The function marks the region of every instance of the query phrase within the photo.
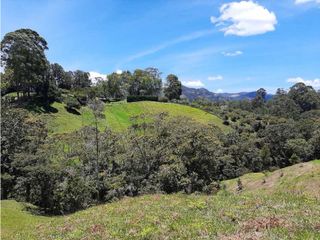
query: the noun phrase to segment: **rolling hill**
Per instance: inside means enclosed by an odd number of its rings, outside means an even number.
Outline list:
[[[2,201],[1,218],[1,238],[5,240],[13,239],[17,240],[22,239],[224,239],[320,239],[320,160],[304,163],[267,173],[252,173],[242,176],[243,189],[240,193],[235,190],[237,178],[223,182],[226,188],[215,195],[179,194],[163,195],[159,194],[128,198],[115,202],[93,207],[70,215],[54,217],[36,215],[34,207],[11,200]],[[26,211],[26,208],[33,209],[34,211]]]
[[[132,124],[131,119],[133,117],[141,114],[150,115],[154,115],[163,112],[167,112],[170,118],[180,116],[188,118],[203,124],[214,124],[222,130],[226,132],[229,128],[223,124],[221,119],[216,116],[196,108],[178,104],[170,103],[163,103],[157,102],[143,101],[141,102],[128,103],[122,102],[107,104],[106,103],[104,111],[105,119],[100,120],[99,126],[102,130],[107,126],[116,131],[121,131],[126,129]],[[55,102],[51,106],[51,111],[40,115],[42,117],[47,121],[50,133],[65,133],[74,131],[84,126],[92,124],[93,120],[93,115],[88,107],[83,107],[78,111],[74,113],[68,112],[65,107],[64,104]]]

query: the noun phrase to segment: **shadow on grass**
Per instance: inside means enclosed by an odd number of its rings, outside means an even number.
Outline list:
[[[72,114],[79,115],[81,115],[81,113],[79,113],[76,109],[72,108],[69,108],[65,107],[66,111]]]
[[[37,113],[57,113],[58,111],[59,110],[51,106],[52,102],[48,101],[46,101],[42,98],[36,97],[32,97],[34,98],[22,98],[15,102],[17,106],[24,108],[29,111]]]

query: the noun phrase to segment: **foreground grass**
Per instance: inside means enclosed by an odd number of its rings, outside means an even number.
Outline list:
[[[125,198],[117,202],[98,206],[66,216],[56,217],[46,217],[34,215],[27,211],[23,211],[23,204],[12,201],[2,201],[1,220],[1,239],[320,239],[320,201],[316,193],[320,189],[304,188],[312,182],[320,183],[320,165],[316,162],[304,163],[302,167],[297,165],[268,174],[270,183],[272,175],[274,186],[269,188],[263,188],[256,185],[263,185],[256,174],[249,174],[241,178],[245,187],[242,193],[234,193],[233,180],[225,182],[227,190],[221,191],[216,195],[187,195],[183,194],[161,195],[149,195],[132,198]],[[280,171],[284,171],[284,175],[280,179],[277,177]],[[250,178],[257,184],[252,188]],[[294,191],[287,188],[288,185],[293,186]],[[299,181],[295,182],[297,176]]]
[[[104,114],[106,119],[100,119],[99,126],[102,131],[107,126],[116,131],[122,131],[129,127],[132,123],[131,118],[141,114],[150,115],[158,114],[166,111],[170,117],[175,117],[179,116],[186,117],[203,124],[211,124],[215,125],[224,131],[228,130],[229,128],[223,124],[221,119],[214,115],[205,112],[199,109],[178,104],[143,101],[144,102],[139,102],[129,103],[121,102],[106,104]],[[94,120],[92,112],[88,107],[83,107],[76,113],[71,113],[67,111],[64,104],[55,102],[51,106],[53,111],[40,115],[48,121],[48,126],[51,133],[68,133],[79,129],[84,126],[92,125]]]

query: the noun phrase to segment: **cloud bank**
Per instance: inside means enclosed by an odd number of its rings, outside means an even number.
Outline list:
[[[94,85],[97,81],[96,79],[99,78],[103,78],[101,79],[106,80],[107,78],[107,74],[102,74],[94,71],[90,71],[89,74],[89,78]]]
[[[189,81],[182,81],[182,85],[189,87],[195,88],[199,88],[204,87],[204,84],[199,80],[191,80]]]
[[[215,26],[220,27],[220,31],[224,32],[225,35],[248,36],[263,34],[270,31],[274,31],[277,23],[277,19],[275,14],[259,4],[252,1],[242,1],[238,2],[232,2],[221,5],[220,12],[222,14],[218,17],[211,16],[211,21]]]

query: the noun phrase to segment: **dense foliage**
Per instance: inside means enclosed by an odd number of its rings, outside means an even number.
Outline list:
[[[47,48],[45,40],[32,30],[23,29],[6,35],[2,43],[3,56],[2,60],[5,64],[4,88],[31,95],[27,98],[40,102],[49,108],[48,100],[64,101],[68,111],[74,114],[80,114],[82,105],[89,107],[94,115],[94,120],[91,125],[73,133],[58,135],[48,135],[45,123],[37,116],[30,114],[20,100],[2,101],[1,122],[1,198],[13,198],[35,204],[47,212],[58,214],[72,212],[100,202],[108,201],[126,196],[135,196],[140,194],[160,192],[171,193],[181,191],[187,193],[197,192],[212,193],[221,188],[219,181],[236,177],[248,172],[269,170],[320,157],[320,95],[313,88],[302,83],[296,84],[290,88],[289,92],[279,89],[271,101],[266,101],[266,90],[259,89],[253,101],[210,102],[201,98],[191,103],[185,99],[179,100],[181,92],[181,84],[175,75],[169,75],[163,92],[160,70],[154,68],[138,69],[132,73],[128,71],[108,75],[107,80],[97,79],[97,84],[92,86],[88,73],[78,70],[74,72],[65,72],[59,64],[48,64],[43,51]],[[143,100],[147,98],[169,100],[184,104],[189,104],[221,117],[232,130],[225,133],[213,126],[204,125],[188,119],[178,118],[169,118],[165,112],[155,116],[142,116],[132,119],[132,127],[124,132],[114,132],[109,129],[99,130],[98,123],[104,108],[104,102],[125,99],[131,100]]]

